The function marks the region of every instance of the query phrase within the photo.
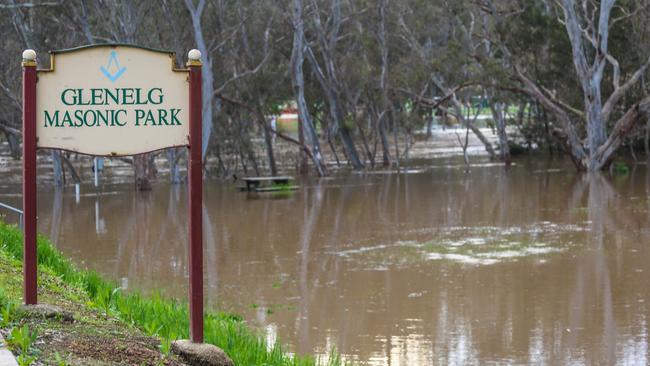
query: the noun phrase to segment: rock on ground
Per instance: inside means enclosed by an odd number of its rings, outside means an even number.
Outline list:
[[[5,344],[2,336],[0,333],[0,366],[18,366],[18,364],[15,359],[12,353],[9,349],[6,348],[6,344]]]
[[[202,344],[192,342],[188,340],[180,340],[172,342],[171,351],[176,354],[185,362],[192,366],[234,366],[233,361],[226,355],[224,351],[214,345],[202,343]]]
[[[74,321],[72,313],[53,305],[43,304],[39,304],[35,305],[27,305],[22,307],[22,310],[27,318],[37,318],[58,320],[70,323]]]

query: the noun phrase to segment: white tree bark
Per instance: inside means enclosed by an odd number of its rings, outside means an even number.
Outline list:
[[[340,0],[332,0],[332,5],[330,17],[328,19],[329,28],[324,30],[320,17],[317,2],[313,1],[312,3],[314,10],[313,22],[317,40],[324,65],[324,72],[321,67],[311,47],[307,44],[305,46],[307,57],[327,98],[330,119],[341,138],[345,151],[354,169],[359,170],[363,168],[364,164],[360,158],[349,129],[345,124],[343,106],[340,90],[343,89],[340,82],[335,58],[338,41],[340,34],[341,19]]]
[[[383,111],[379,114],[378,127],[380,137],[382,145],[382,158],[384,166],[389,166],[391,161],[388,138],[386,131],[386,123],[388,116],[392,115],[392,108],[390,108],[390,102],[388,98],[388,61],[388,46],[386,36],[386,9],[388,5],[388,0],[379,0],[379,22],[378,37],[381,55],[381,65],[380,88],[382,95],[382,105]]]
[[[195,5],[193,0],[185,0],[185,4],[189,12],[192,23],[193,31],[197,49],[201,52],[203,65],[202,70],[202,101],[203,105],[202,114],[202,156],[204,160],[208,150],[212,129],[214,82],[214,76],[212,68],[212,59],[205,41],[202,28],[201,18],[206,4],[205,0],[201,0]]]
[[[491,101],[490,106],[494,122],[496,127],[499,145],[499,159],[503,162],[508,166],[511,164],[511,159],[506,128],[505,108],[506,106],[504,102],[498,101]]]
[[[597,171],[607,167],[618,149],[635,125],[648,116],[650,102],[647,97],[632,106],[614,125],[608,134],[607,125],[611,120],[614,109],[630,88],[640,80],[650,64],[650,58],[634,72],[626,82],[621,85],[621,72],[619,62],[608,52],[608,42],[611,12],[617,0],[603,0],[598,3],[583,1],[579,4],[574,0],[562,0],[560,4],[564,17],[563,21],[572,49],[572,60],[583,94],[583,111],[578,110],[556,98],[554,93],[539,86],[526,76],[520,67],[515,64],[516,76],[522,84],[524,92],[535,99],[548,111],[554,115],[561,126],[553,132],[563,139],[572,159],[579,170]],[[606,67],[609,62],[613,70],[612,77],[613,91],[607,99],[603,98],[602,87]],[[586,143],[581,137],[574,119],[586,122]],[[501,48],[509,54],[506,46]]]
[[[301,0],[293,0],[292,22],[294,29],[293,46],[291,60],[291,70],[292,84],[303,131],[307,138],[312,148],[312,159],[320,176],[325,176],[327,173],[326,168],[321,151],[319,140],[305,99],[305,84],[303,70],[305,48],[304,43],[304,24],[302,16],[302,12],[303,8]]]
[[[12,17],[14,25],[21,35],[23,39],[25,46],[30,49],[36,49],[36,44],[30,22],[28,18],[30,14],[22,12],[20,5],[25,5],[23,4],[18,4],[13,0],[12,0],[10,5],[14,6],[9,8],[12,13]],[[63,169],[61,158],[61,154],[59,150],[50,150],[52,162],[54,187],[62,187],[64,184]]]
[[[572,47],[572,57],[575,69],[582,88],[584,104],[585,117],[587,125],[587,145],[582,147],[586,152],[587,156],[579,159],[586,170],[593,171],[603,169],[610,160],[611,156],[620,145],[624,137],[645,111],[642,107],[639,111],[639,103],[631,109],[619,120],[609,136],[607,132],[607,125],[615,106],[633,84],[637,82],[647,67],[650,60],[640,67],[622,87],[620,83],[620,68],[617,60],[608,52],[608,42],[611,12],[617,0],[601,0],[600,4],[594,3],[590,5],[595,8],[590,12],[587,5],[579,8],[575,0],[562,0],[562,7],[566,31]],[[612,64],[614,70],[613,77],[614,90],[603,106],[602,86],[605,70],[608,63]],[[581,9],[580,15],[576,10]]]

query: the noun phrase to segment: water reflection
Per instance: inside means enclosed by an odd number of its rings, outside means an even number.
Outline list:
[[[333,346],[349,359],[380,365],[517,363],[521,364],[648,364],[648,289],[650,223],[650,171],[641,165],[625,176],[576,176],[568,164],[525,162],[508,171],[488,166],[464,174],[461,168],[434,169],[415,174],[393,175],[373,174],[303,182],[301,191],[276,199],[259,199],[217,182],[206,183],[204,213],[207,306],[241,313],[269,339],[281,339],[293,352],[325,354]],[[39,197],[39,226],[70,258],[134,288],[185,297],[187,277],[187,205],[185,188],[160,186],[148,193],[133,192],[130,186],[110,186],[100,193],[83,186],[79,204],[75,204],[74,191],[41,191]],[[7,191],[2,201],[20,200]],[[460,261],[459,256],[491,260]]]

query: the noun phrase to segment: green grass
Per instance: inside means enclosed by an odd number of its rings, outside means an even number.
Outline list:
[[[115,291],[116,285],[100,277],[96,272],[78,269],[56,249],[46,238],[38,236],[38,257],[39,271],[47,271],[53,274],[67,284],[87,294],[92,306],[102,311],[107,317],[113,316],[142,330],[149,335],[160,337],[164,346],[171,340],[189,338],[189,316],[187,304],[155,294],[151,296],[143,296],[137,293],[126,294],[120,291]],[[220,312],[205,314],[205,341],[221,348],[232,358],[236,365],[314,365],[322,363],[310,356],[291,356],[278,344],[268,345],[262,336],[249,328],[239,316]],[[0,250],[7,256],[16,260],[22,260],[22,234],[16,227],[8,225],[0,221]],[[332,351],[326,364],[334,366],[343,364],[340,358]],[[0,296],[4,301],[11,295],[1,291]]]

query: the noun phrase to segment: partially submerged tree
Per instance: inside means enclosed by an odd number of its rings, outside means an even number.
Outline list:
[[[610,39],[612,27],[618,22],[624,21],[636,13],[634,9],[628,9],[628,3],[614,8],[616,0],[584,1],[578,4],[575,0],[563,0],[559,6],[559,21],[563,24],[570,43],[571,55],[577,81],[582,94],[582,108],[573,108],[570,102],[563,101],[556,93],[530,78],[524,63],[515,61],[514,67],[517,79],[521,82],[524,92],[536,99],[553,115],[560,125],[556,132],[565,142],[570,156],[579,170],[594,171],[606,168],[613,158],[615,153],[635,126],[650,114],[650,98],[646,96],[634,103],[622,113],[617,111],[623,98],[639,82],[650,64],[650,56],[623,82],[620,63],[610,51]],[[551,6],[546,4],[549,14],[554,14]],[[611,19],[615,9],[621,14]],[[585,133],[581,133],[583,123]],[[612,86],[606,87],[606,82]]]
[[[305,97],[305,80],[303,71],[305,51],[306,47],[305,42],[303,11],[303,5],[301,0],[293,0],[291,21],[294,29],[292,54],[291,55],[291,73],[292,83],[302,129],[310,143],[312,152],[311,156],[317,171],[320,176],[325,176],[327,172],[321,151],[319,139]]]

